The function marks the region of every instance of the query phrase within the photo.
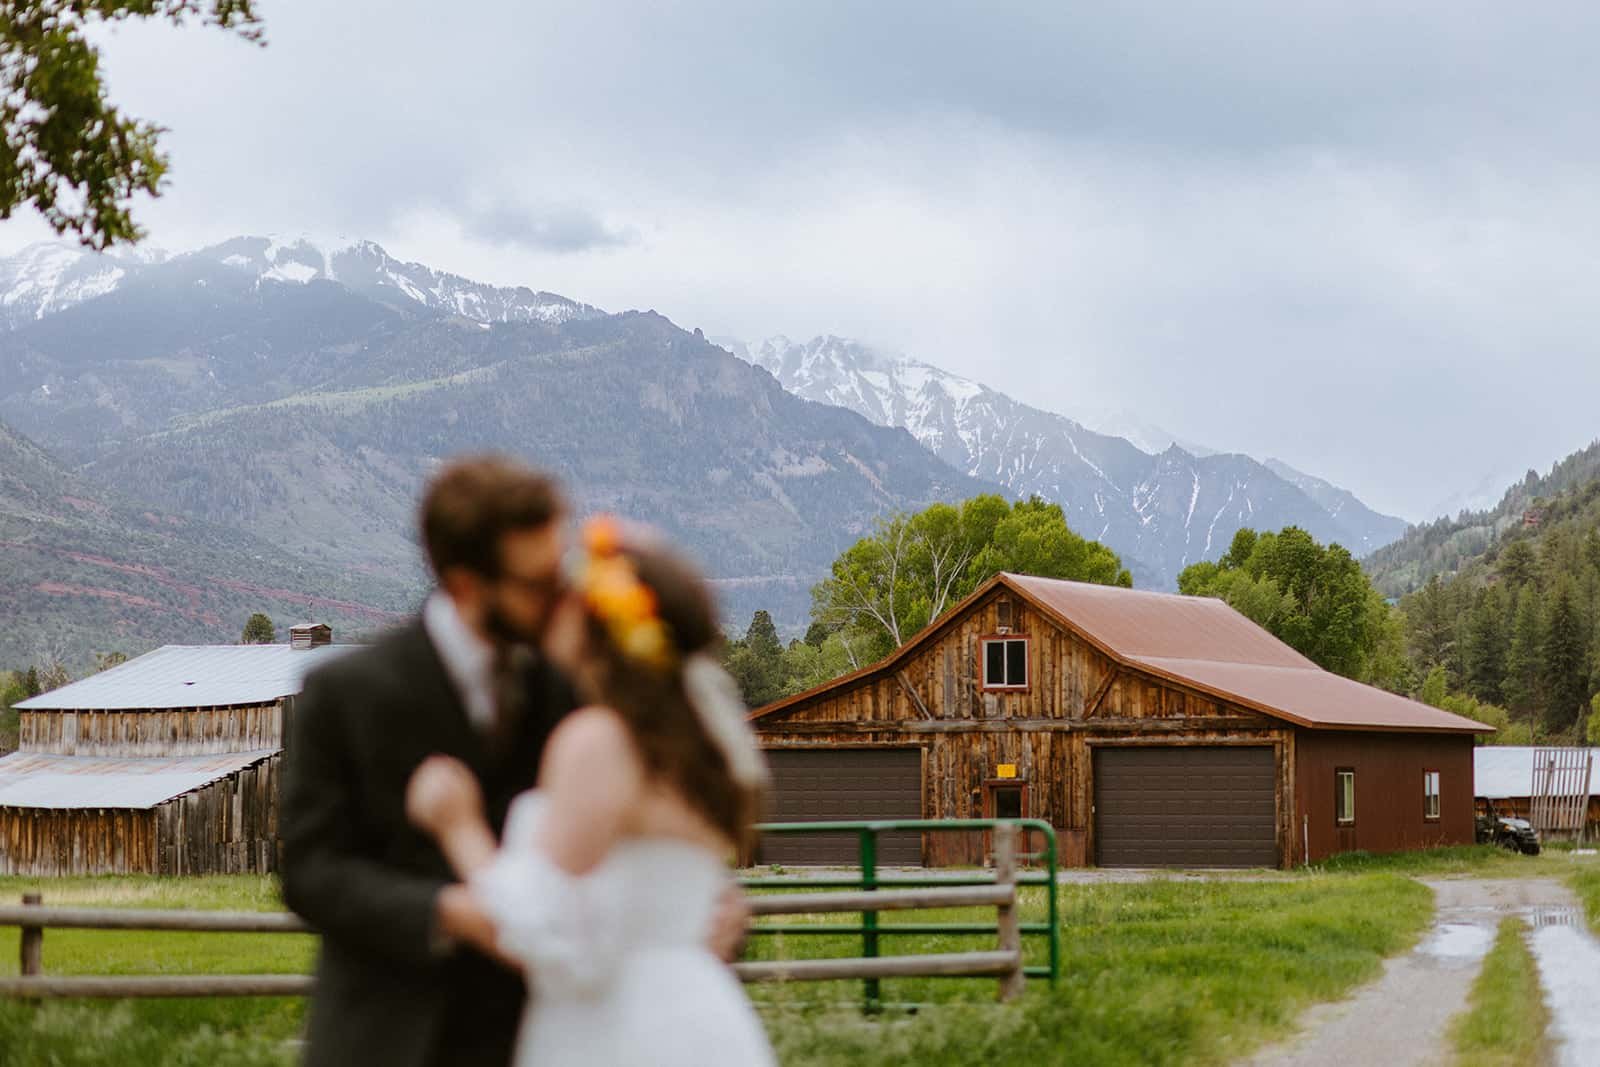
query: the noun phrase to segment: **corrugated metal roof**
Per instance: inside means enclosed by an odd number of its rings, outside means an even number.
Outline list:
[[[1492,799],[1523,798],[1532,796],[1535,747],[1519,746],[1480,746],[1474,750],[1475,774],[1475,795]],[[1591,773],[1590,796],[1600,796],[1600,747],[1588,750],[1595,760]]]
[[[1239,702],[1302,725],[1332,729],[1421,730],[1471,733],[1488,731],[1489,727],[1449,712],[1318,668],[1291,668],[1242,663],[1150,657],[1131,657],[1132,662],[1162,675],[1231,697]]]
[[[1006,582],[1069,621],[1096,642],[1119,655],[1299,668],[1319,669],[1316,664],[1220,600],[1009,574]]]
[[[278,749],[264,749],[238,753],[164,758],[74,756],[18,752],[0,759],[0,807],[63,809],[107,808],[144,810],[196,789],[275,754]]]
[[[818,695],[890,671],[997,586],[1005,586],[1087,638],[1120,664],[1148,671],[1300,725],[1313,728],[1462,733],[1491,733],[1489,726],[1328,672],[1220,600],[1001,573],[882,662],[752,712],[751,719],[762,719],[798,705]]]
[[[361,646],[333,645],[297,651],[286,644],[222,646],[165,646],[113,668],[15,705],[27,710],[58,710],[69,709],[116,710],[209,707],[264,703],[298,693],[308,670]]]

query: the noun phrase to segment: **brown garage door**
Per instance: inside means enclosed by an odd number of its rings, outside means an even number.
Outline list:
[[[1106,867],[1273,867],[1277,865],[1275,800],[1276,767],[1271,747],[1217,747],[1109,747],[1096,749],[1094,764],[1096,863]]]
[[[813,750],[771,750],[767,754],[773,774],[772,822],[853,821],[880,819],[913,819],[921,817],[921,749],[817,749]],[[765,835],[757,856],[762,863],[798,864],[856,864],[858,835],[845,834]],[[888,865],[915,865],[921,862],[920,835],[915,833],[881,834],[878,838],[878,863]]]

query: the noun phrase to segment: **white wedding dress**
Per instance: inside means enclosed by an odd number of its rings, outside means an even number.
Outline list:
[[[530,792],[513,803],[497,860],[470,883],[495,919],[503,951],[529,966],[530,995],[517,1045],[516,1067],[649,1064],[653,1067],[761,1067],[775,1062],[760,1022],[736,978],[704,945],[718,901],[729,883],[725,864],[709,850],[685,841],[663,838],[625,839],[594,870],[579,878],[560,870],[534,846],[544,799]]]

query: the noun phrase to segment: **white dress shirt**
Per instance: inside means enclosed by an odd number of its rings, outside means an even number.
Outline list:
[[[469,720],[476,729],[486,733],[493,729],[497,715],[494,675],[494,650],[492,645],[472,630],[462,619],[452,599],[441,590],[436,590],[427,599],[421,612],[424,629],[438,654],[463,704]]]

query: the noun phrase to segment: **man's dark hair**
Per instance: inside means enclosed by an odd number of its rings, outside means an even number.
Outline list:
[[[566,508],[554,479],[512,458],[496,454],[455,459],[443,467],[428,484],[422,499],[420,522],[424,546],[436,577],[451,567],[463,567],[484,577],[496,577],[500,570],[499,546],[502,536],[512,532],[543,528],[560,519]]]

